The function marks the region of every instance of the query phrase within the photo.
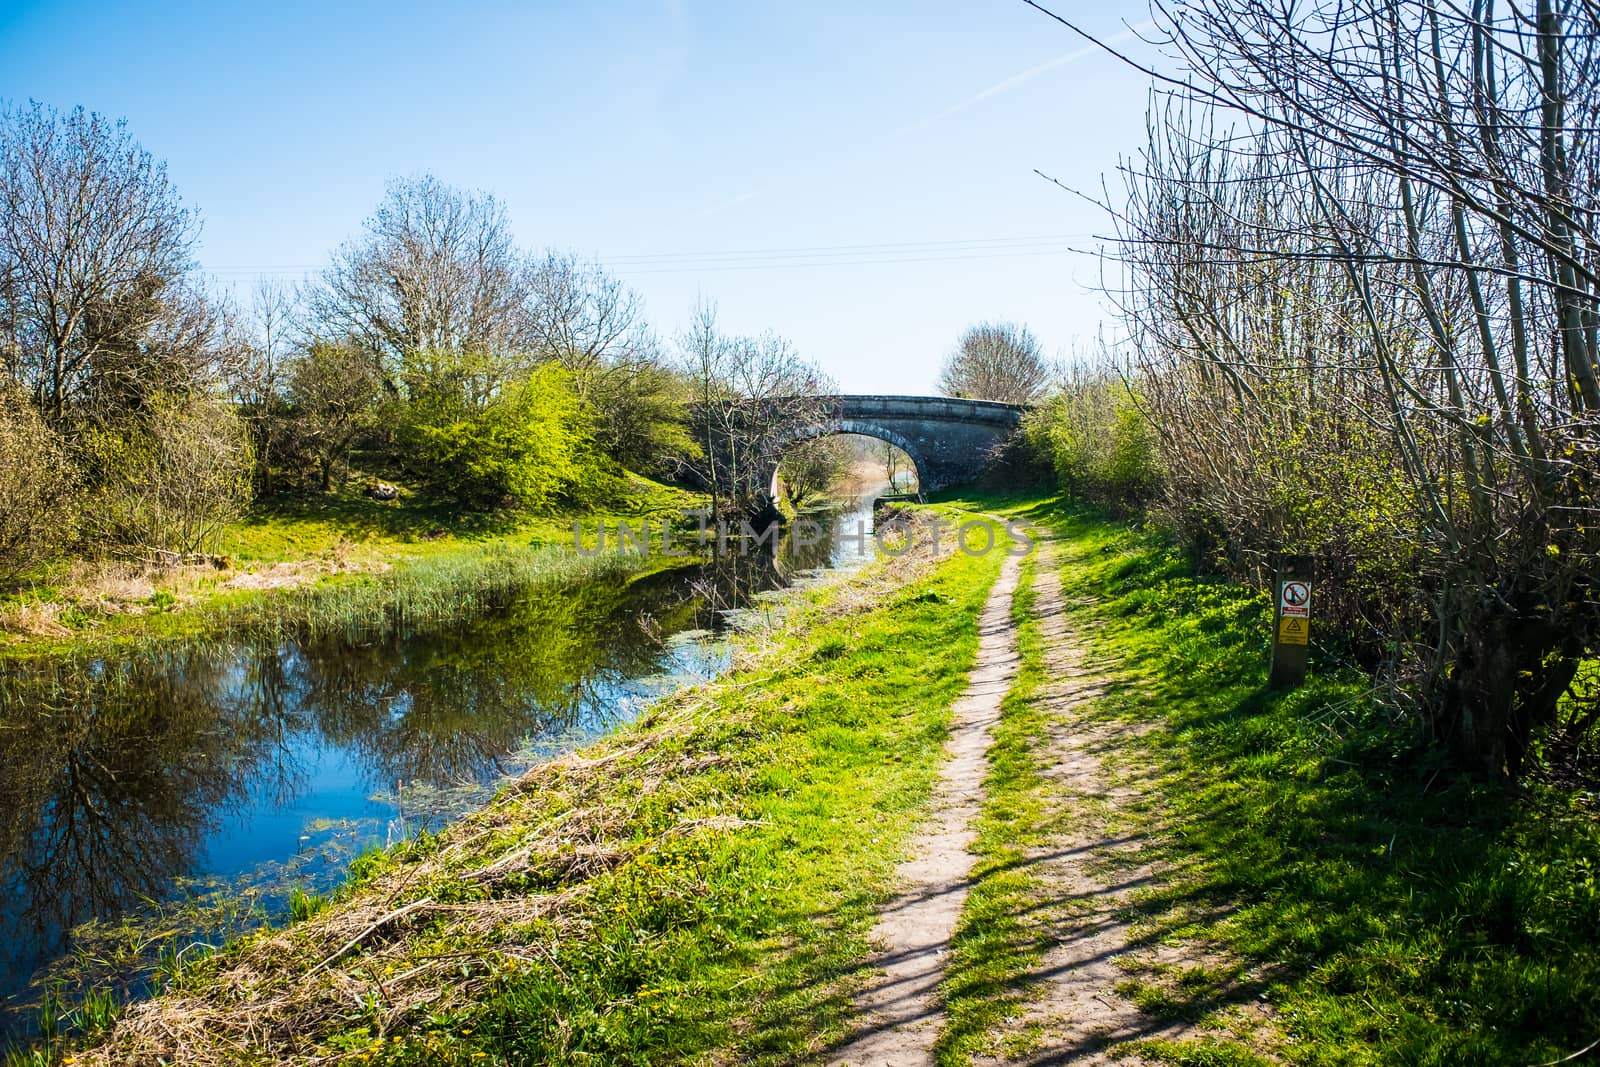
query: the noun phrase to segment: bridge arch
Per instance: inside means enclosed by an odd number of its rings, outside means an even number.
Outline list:
[[[1020,428],[1025,408],[1019,405],[959,398],[891,395],[836,395],[823,398],[822,416],[793,435],[784,448],[798,441],[832,434],[853,433],[889,441],[908,454],[917,468],[920,489],[934,491],[979,480],[994,450]],[[773,458],[762,484],[773,490],[781,456]]]
[[[809,427],[787,436],[778,449],[777,462],[773,465],[766,484],[769,497],[776,501],[780,491],[778,480],[783,456],[794,446],[807,441],[829,436],[854,435],[867,437],[888,442],[907,454],[917,471],[920,487],[925,463],[919,455],[916,443],[893,428],[870,420],[841,417],[822,425]]]

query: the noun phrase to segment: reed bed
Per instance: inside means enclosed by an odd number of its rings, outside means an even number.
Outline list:
[[[620,578],[639,569],[640,559],[613,552],[587,558],[564,547],[548,546],[519,549],[496,545],[409,561],[384,572],[309,585],[209,610],[215,613],[213,632],[238,636],[275,636],[314,639],[330,637],[357,638],[399,629],[441,627],[500,607],[530,588],[571,586],[606,577]]]

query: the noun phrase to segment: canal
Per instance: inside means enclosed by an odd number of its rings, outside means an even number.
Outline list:
[[[361,853],[440,826],[485,801],[499,782],[633,719],[652,699],[720,672],[728,662],[728,633],[760,612],[777,590],[847,572],[871,557],[871,496],[811,516],[810,537],[787,533],[775,550],[698,563],[638,578],[530,591],[503,608],[450,628],[318,641],[181,642],[125,657],[8,664],[0,685],[0,1037],[24,1038],[37,1027],[39,998],[52,985],[69,998],[89,987],[110,987],[122,998],[143,994],[165,967],[304,906],[307,899],[335,888]]]

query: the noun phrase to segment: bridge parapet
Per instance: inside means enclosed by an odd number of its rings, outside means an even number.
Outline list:
[[[987,424],[1014,427],[1020,424],[1026,408],[1019,405],[965,398],[862,394],[845,394],[824,398],[832,406],[836,406],[841,417],[864,418],[922,419]]]

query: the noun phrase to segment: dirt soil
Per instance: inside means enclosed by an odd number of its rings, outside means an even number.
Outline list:
[[[947,758],[930,804],[933,817],[912,842],[912,857],[898,869],[903,891],[883,912],[872,939],[882,947],[869,965],[883,972],[858,996],[861,1023],[855,1035],[830,1061],[838,1067],[911,1067],[933,1063],[933,1047],[942,1023],[937,994],[953,934],[969,889],[975,821],[980,809],[991,731],[1018,666],[1015,628],[1010,613],[1020,570],[1018,558],[1008,556],[980,616],[978,657],[966,690],[953,707],[953,724],[946,745]]]
[[[1045,766],[1062,787],[1063,831],[1033,858],[1050,899],[1079,901],[1080,906],[1057,918],[1053,946],[1045,951],[1035,974],[1043,977],[1024,1016],[1011,1024],[1015,1032],[1031,1031],[1027,1044],[1013,1056],[988,1059],[987,1064],[1141,1065],[1146,1061],[1120,1048],[1133,1040],[1182,1037],[1187,1025],[1182,1022],[1152,1020],[1114,990],[1136,955],[1148,951],[1127,913],[1133,894],[1160,876],[1160,870],[1139,860],[1140,837],[1113,828],[1114,809],[1138,798],[1139,790],[1126,783],[1113,784],[1102,763],[1102,755],[1127,741],[1130,725],[1091,718],[1083,711],[1110,683],[1084,662],[1083,651],[1068,625],[1053,545],[1046,542],[1035,578],[1035,610],[1044,640],[1049,682],[1042,695],[1053,721]]]

